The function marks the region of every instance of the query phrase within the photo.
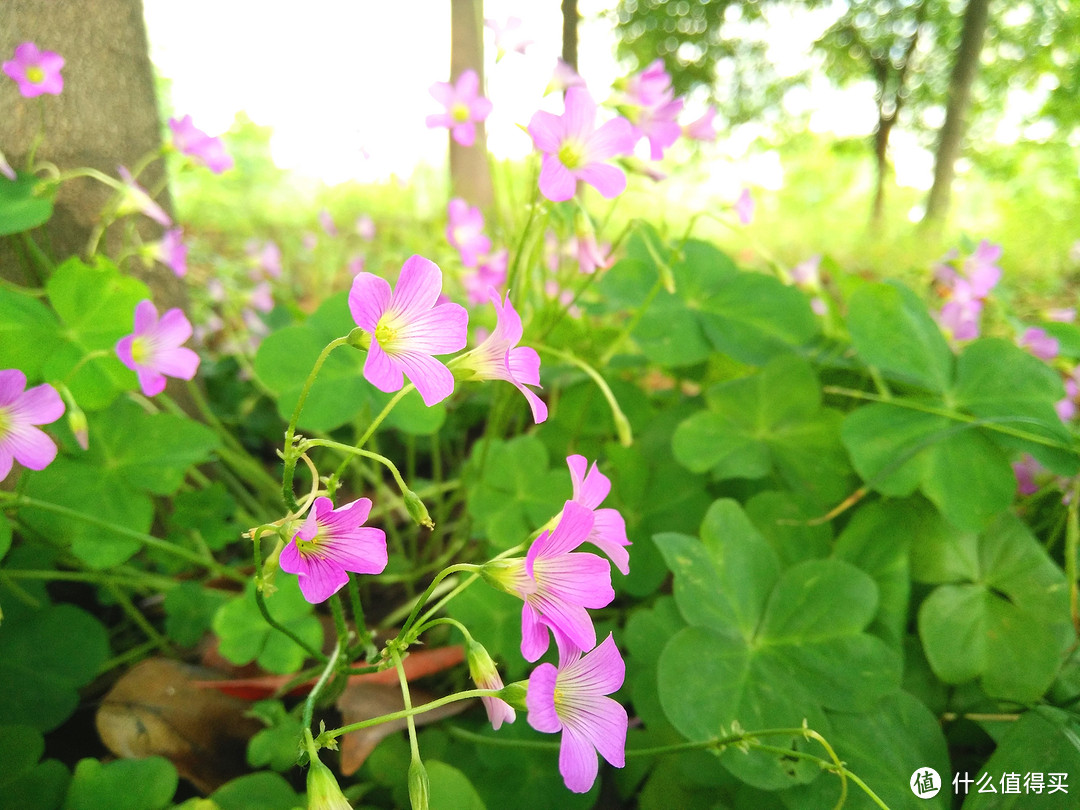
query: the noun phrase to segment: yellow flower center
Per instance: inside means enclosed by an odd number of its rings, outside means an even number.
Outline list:
[[[461,123],[468,121],[470,117],[468,107],[462,103],[457,103],[452,106],[450,112],[452,117],[456,122]]]
[[[385,317],[377,323],[374,336],[376,340],[385,351],[396,340],[398,332],[397,328],[388,323]]]
[[[567,140],[560,148],[558,154],[559,161],[568,169],[572,170],[580,167],[584,156],[583,151],[579,145]]]
[[[7,434],[9,430],[11,421],[9,415],[8,409],[4,408],[0,408],[0,440],[2,440]]]
[[[35,84],[43,82],[45,78],[45,73],[39,66],[31,66],[26,69],[26,78],[31,82]]]
[[[299,554],[304,557],[316,551],[319,543],[320,532],[318,530],[312,540],[305,540],[299,537],[296,538],[296,547]]]
[[[131,346],[131,354],[133,362],[139,365],[147,365],[151,358],[152,353],[146,339],[141,337],[137,337],[133,339]]]

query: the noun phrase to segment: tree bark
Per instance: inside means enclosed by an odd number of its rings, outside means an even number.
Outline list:
[[[450,136],[449,143],[450,176],[452,194],[486,210],[494,205],[494,192],[486,144],[486,133],[484,123],[479,121],[476,125],[476,136],[472,147],[464,147],[458,144]],[[482,0],[451,0],[451,81],[455,81],[462,71],[471,68],[477,72],[480,82],[481,93],[484,93]]]
[[[37,0],[3,0],[0,4],[0,45],[7,60],[18,43],[32,40],[40,49],[54,51],[65,58],[63,92],[59,95],[23,100],[13,81],[0,81],[0,146],[14,167],[24,168],[28,151],[43,119],[44,137],[35,159],[50,161],[62,171],[88,166],[116,178],[118,165],[133,166],[145,155],[161,150],[161,129],[141,0],[81,0],[77,2],[41,2]],[[39,236],[44,252],[55,261],[83,253],[95,224],[114,190],[97,181],[82,177],[60,185],[54,215]],[[160,266],[147,270],[133,261],[128,267],[150,285],[159,308],[185,306],[187,298],[184,286],[169,269]],[[101,244],[109,254],[116,256],[127,221],[134,221],[143,241],[160,239],[161,227],[142,216],[110,226]],[[32,284],[9,240],[0,240],[0,273],[16,281]],[[155,162],[138,178],[147,189],[163,185],[165,176],[162,161]],[[157,199],[167,211],[172,209],[167,187]]]
[[[562,0],[561,6],[563,27],[562,28],[562,60],[576,72],[578,71],[578,25],[579,21],[578,0]]]
[[[964,13],[961,39],[950,80],[945,120],[941,129],[935,157],[934,181],[928,197],[923,226],[944,224],[949,209],[951,188],[955,172],[955,163],[961,153],[967,113],[970,105],[971,89],[978,71],[979,61],[988,19],[989,0],[969,0]]]

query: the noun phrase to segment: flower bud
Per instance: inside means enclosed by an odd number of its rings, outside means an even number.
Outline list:
[[[503,687],[500,693],[500,699],[515,709],[526,711],[527,707],[526,700],[528,681],[522,681],[514,682]]]
[[[517,591],[513,587],[513,580],[515,576],[523,567],[523,558],[513,558],[492,560],[481,566],[479,573],[486,582],[497,590],[516,595]]]
[[[89,445],[88,438],[88,423],[84,412],[72,401],[69,405],[67,413],[69,426],[78,444],[84,451],[88,450]]]
[[[371,335],[360,327],[356,327],[351,331],[347,337],[348,344],[359,349],[367,350],[370,346],[371,340]]]
[[[412,760],[408,773],[408,788],[412,810],[425,810],[429,807],[430,791],[430,785],[426,768],[418,757]]]
[[[307,780],[308,804],[308,810],[352,810],[352,806],[343,794],[331,770],[321,762],[318,758],[313,756],[310,762]]]
[[[434,528],[434,524],[425,505],[416,493],[408,489],[403,493],[406,509],[411,518],[419,525],[429,528]]]
[[[502,690],[504,686],[495,664],[483,645],[470,638],[467,644],[467,661],[472,679],[479,689]],[[515,710],[502,700],[494,697],[482,697],[481,699],[493,728],[497,730],[505,722],[513,723],[516,718]]]

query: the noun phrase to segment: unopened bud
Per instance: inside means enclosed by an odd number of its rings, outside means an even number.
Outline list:
[[[434,524],[425,505],[416,493],[411,490],[407,489],[403,494],[406,509],[409,515],[418,525],[430,528],[434,528]]]
[[[352,810],[352,806],[342,792],[331,770],[320,761],[317,757],[313,756],[310,762],[307,779],[308,805],[308,810]]]
[[[413,810],[428,810],[430,797],[430,785],[426,768],[418,757],[412,760],[408,773],[408,787],[411,806]]]
[[[500,699],[504,701],[512,707],[519,710],[527,711],[526,698],[528,685],[528,681],[519,681],[506,685],[500,692]]]
[[[351,331],[347,337],[348,344],[359,349],[367,350],[370,346],[371,340],[371,334],[357,326]]]

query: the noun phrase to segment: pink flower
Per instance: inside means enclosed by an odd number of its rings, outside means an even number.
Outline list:
[[[211,137],[193,125],[191,115],[186,115],[182,119],[170,118],[168,124],[173,136],[173,143],[177,150],[203,164],[216,174],[220,174],[234,166],[234,161],[227,151],[220,137]]]
[[[117,355],[126,366],[136,372],[143,395],[154,396],[164,390],[167,376],[188,380],[194,377],[199,365],[200,359],[196,352],[181,345],[193,334],[191,324],[179,308],[170,309],[159,320],[157,310],[152,301],[143,299],[135,308],[133,334],[121,338],[116,345]]]
[[[356,233],[365,241],[369,241],[373,240],[376,234],[376,227],[374,221],[370,215],[362,214],[356,219],[355,226]]]
[[[562,732],[559,760],[560,772],[568,789],[579,794],[591,790],[598,773],[598,754],[615,767],[624,767],[628,718],[625,708],[615,700],[607,696],[617,691],[625,680],[625,665],[610,635],[587,655],[560,640],[558,666],[547,663],[536,666],[529,679],[526,700],[528,723],[539,732],[548,733]]]
[[[502,25],[498,21],[489,18],[484,20],[484,25],[493,31],[496,49],[496,62],[500,61],[505,54],[512,51],[524,55],[528,46],[534,44],[534,40],[525,36],[521,29],[524,22],[518,17],[510,15]]]
[[[573,87],[566,91],[564,114],[560,116],[544,111],[538,111],[532,116],[528,130],[536,146],[543,154],[539,185],[544,196],[553,201],[564,201],[573,198],[576,180],[581,180],[593,186],[603,196],[610,199],[622,193],[626,185],[626,178],[621,170],[604,162],[613,157],[630,153],[636,140],[633,129],[626,119],[617,117],[595,128],[596,104],[586,90]]]
[[[733,206],[735,212],[740,222],[744,225],[749,225],[753,219],[755,207],[755,202],[753,196],[748,188],[744,188]]]
[[[60,72],[65,62],[64,58],[52,51],[41,51],[33,42],[24,42],[16,47],[13,59],[2,64],[3,72],[17,83],[20,94],[26,99],[46,94],[57,95],[61,93],[63,88],[63,78]]]
[[[9,180],[14,181],[17,179],[17,174],[5,158],[2,152],[0,152],[0,173]]]
[[[187,247],[183,241],[183,232],[181,228],[171,228],[165,232],[160,242],[154,248],[154,258],[167,266],[179,277],[184,277],[187,272]]]
[[[545,422],[548,413],[546,404],[526,385],[540,387],[539,375],[540,361],[538,354],[533,348],[517,346],[522,337],[523,330],[521,319],[511,304],[508,293],[504,302],[494,289],[489,289],[490,298],[496,310],[497,322],[495,329],[482,344],[459,359],[454,364],[470,372],[468,379],[479,380],[505,380],[517,387],[528,400],[536,425]]]
[[[355,255],[348,262],[347,267],[350,274],[355,275],[364,271],[366,264],[366,257],[363,255]]]
[[[1018,345],[1029,350],[1031,354],[1040,359],[1048,361],[1056,357],[1059,352],[1059,340],[1049,335],[1041,328],[1032,327],[1025,330],[1025,331],[1018,341]]]
[[[816,254],[792,267],[791,274],[792,280],[797,286],[812,289],[817,289],[820,285],[820,263],[822,259],[822,254]]]
[[[1012,462],[1012,466],[1017,483],[1017,492],[1021,495],[1031,495],[1038,491],[1039,487],[1035,480],[1034,476],[1044,470],[1041,464],[1029,454],[1025,454],[1019,462]]]
[[[558,57],[551,78],[543,94],[545,96],[553,92],[563,92],[571,87],[585,88],[586,84],[583,78],[567,63]]]
[[[253,279],[258,278],[263,275],[273,278],[279,278],[282,273],[282,256],[280,248],[274,241],[270,240],[260,244],[257,240],[249,240],[245,247],[245,252],[256,263],[256,270],[261,272],[250,274]]]
[[[683,107],[683,100],[674,98],[669,74],[665,70],[663,60],[657,59],[645,70],[629,79],[624,99],[629,108],[628,115],[635,129],[637,138],[646,137],[650,144],[650,156],[652,160],[662,159],[664,150],[672,145],[682,133],[682,129],[677,122],[677,118]]]
[[[1052,308],[1046,311],[1046,318],[1051,321],[1058,322],[1065,322],[1070,323],[1076,320],[1077,313],[1075,308]]]
[[[306,600],[314,604],[321,603],[338,591],[349,581],[348,572],[364,574],[379,574],[385,569],[388,560],[385,533],[380,529],[362,526],[370,513],[371,501],[365,497],[335,509],[330,498],[317,497],[303,525],[280,553],[279,564],[282,570],[298,575],[298,584]]]
[[[466,654],[470,675],[479,689],[502,690],[504,685],[493,660],[482,645],[469,638],[466,647]],[[503,722],[513,723],[516,719],[516,712],[508,703],[496,697],[482,697],[481,700],[494,730],[498,730]]]
[[[249,301],[250,306],[255,310],[261,312],[270,312],[274,306],[272,291],[269,282],[263,281],[256,285],[250,294]]]
[[[953,283],[952,296],[942,307],[938,320],[942,327],[949,331],[955,340],[970,340],[979,336],[979,320],[983,306],[983,299],[976,295],[972,286],[968,280],[958,276]]]
[[[406,372],[427,406],[432,406],[452,394],[454,381],[452,373],[432,356],[461,350],[467,343],[467,312],[462,306],[452,303],[436,304],[442,285],[442,273],[436,264],[415,254],[404,263],[394,292],[386,280],[369,273],[360,273],[355,277],[349,297],[349,307],[355,322],[373,336],[364,367],[364,377],[383,392],[397,391],[404,385],[403,376]]]
[[[580,272],[584,274],[593,274],[597,268],[606,269],[612,262],[610,254],[610,246],[605,245],[605,249],[601,249],[597,242],[594,233],[586,232],[576,237],[577,256]]]
[[[172,227],[172,220],[159,204],[154,201],[143,187],[139,185],[126,167],[118,166],[118,172],[125,186],[124,194],[116,213],[121,216],[137,212],[145,215],[167,228]]]
[[[454,140],[459,144],[467,147],[472,145],[475,139],[475,123],[484,121],[490,113],[492,106],[490,101],[479,94],[479,77],[475,70],[467,69],[460,74],[455,84],[436,82],[430,88],[431,95],[446,108],[446,112],[428,116],[426,122],[429,128],[448,127]]]
[[[1002,247],[983,239],[969,258],[965,260],[962,271],[971,282],[973,291],[977,298],[986,298],[1002,277],[1002,269],[996,265],[1003,252]]]
[[[490,239],[483,234],[484,222],[483,214],[478,207],[470,207],[463,198],[452,198],[447,206],[448,220],[446,236],[449,243],[459,251],[463,265],[467,267],[475,267],[480,256],[489,252],[492,246]]]
[[[338,230],[333,218],[329,211],[323,207],[318,213],[317,217],[320,225],[326,234],[331,237],[338,237]]]
[[[702,116],[690,123],[682,127],[682,133],[687,137],[694,140],[707,141],[713,141],[717,138],[717,133],[713,123],[718,110],[711,104]]]
[[[507,278],[508,256],[508,250],[503,249],[493,254],[481,258],[475,271],[464,275],[462,281],[466,291],[466,297],[470,304],[480,304],[487,300],[489,288],[497,288],[504,284]]]
[[[4,480],[10,472],[14,461],[29,469],[40,470],[48,466],[54,459],[57,453],[57,446],[47,435],[35,426],[54,422],[64,414],[65,406],[58,392],[50,385],[44,383],[26,391],[27,378],[20,369],[0,370],[0,481]]]
[[[595,463],[589,468],[587,459],[580,455],[571,455],[567,459],[573,486],[573,501],[593,511],[594,523],[586,541],[593,544],[612,560],[618,570],[624,575],[629,574],[629,557],[626,549],[631,543],[627,538],[625,522],[621,514],[614,508],[597,508],[610,492],[610,479],[601,473]]]
[[[1077,382],[1077,378],[1080,374],[1080,367],[1076,367],[1064,378],[1063,383],[1066,396],[1055,403],[1055,410],[1062,422],[1069,422],[1077,415],[1076,399],[1080,396],[1080,383]]]
[[[596,643],[595,629],[587,610],[605,607],[614,600],[609,563],[597,555],[572,551],[588,540],[594,524],[593,511],[578,503],[567,501],[554,531],[542,533],[530,547],[525,559],[517,558],[492,561],[483,566],[481,573],[491,585],[523,599],[521,652],[526,661],[534,662],[549,649],[549,627],[558,638],[560,634],[579,649],[592,649]]]

